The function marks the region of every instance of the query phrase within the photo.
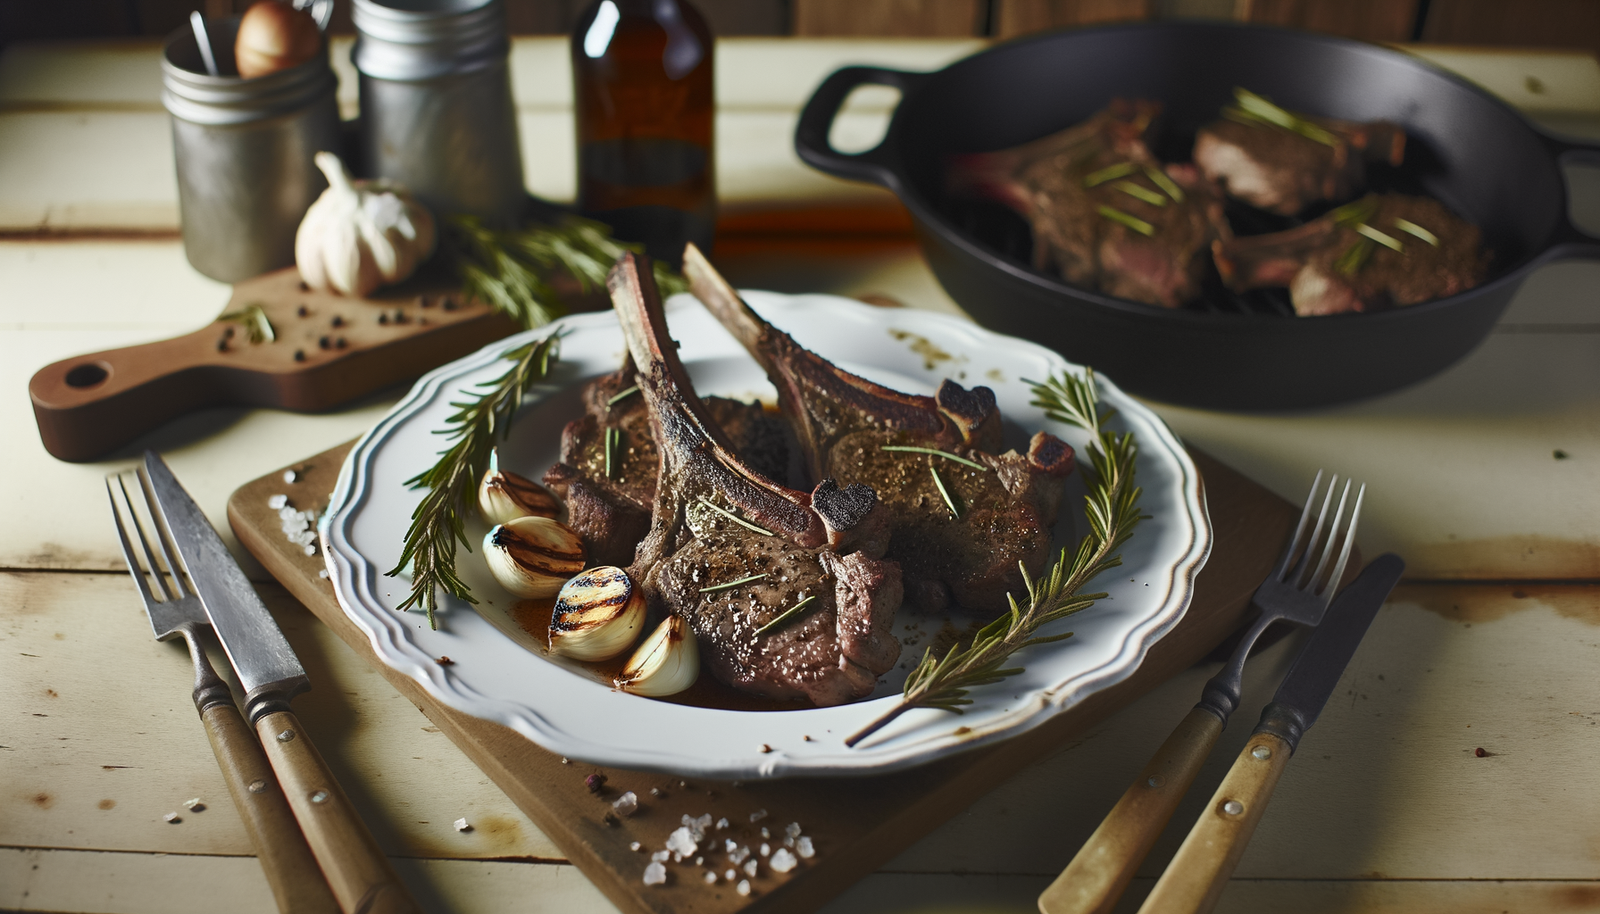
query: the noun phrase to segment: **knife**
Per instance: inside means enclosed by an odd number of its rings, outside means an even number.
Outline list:
[[[156,503],[179,558],[201,600],[215,632],[246,691],[245,715],[254,727],[293,812],[341,908],[348,914],[410,914],[419,910],[289,707],[291,698],[310,688],[308,677],[283,634],[214,529],[157,453],[146,451],[144,465]]]
[[[1203,813],[1139,910],[1140,914],[1204,914],[1214,908],[1258,822],[1276,784],[1305,731],[1314,724],[1376,614],[1404,572],[1405,563],[1395,554],[1380,555],[1339,595],[1320,624],[1304,644],[1253,733]]]

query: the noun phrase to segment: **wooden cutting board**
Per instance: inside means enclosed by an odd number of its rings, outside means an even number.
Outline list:
[[[271,325],[274,339],[250,340],[250,321],[221,318],[182,337],[64,359],[38,370],[28,386],[41,438],[48,452],[62,461],[90,461],[180,415],[202,407],[226,405],[269,407],[308,413],[327,410],[424,373],[520,329],[513,321],[462,295],[458,283],[443,275],[421,275],[362,299],[305,287],[296,268],[291,267],[238,283],[222,315],[244,314],[254,305]]]
[[[1208,456],[1195,452],[1213,525],[1214,545],[1209,562],[1198,577],[1192,605],[1176,629],[1153,648],[1135,674],[1018,738],[899,773],[865,777],[726,783],[566,762],[511,730],[444,707],[411,680],[380,664],[363,633],[345,616],[328,581],[319,577],[323,562],[287,540],[268,498],[284,493],[296,508],[325,508],[350,443],[292,465],[297,481],[287,485],[282,469],[240,487],[229,500],[228,515],[237,537],[290,591],[383,674],[490,777],[616,905],[625,911],[664,914],[810,911],[883,864],[1006,779],[1210,652],[1242,623],[1251,594],[1273,564],[1297,514],[1296,508]],[[720,876],[714,885],[703,882],[703,867],[668,862],[668,883],[649,887],[641,881],[651,851],[659,850],[684,816],[708,814],[731,821],[727,831],[713,831],[717,874],[730,868],[720,844],[728,838],[757,849],[766,826],[777,849],[785,826],[795,821],[814,842],[817,854],[784,876],[773,872],[763,859],[748,898]],[[641,799],[642,810],[628,819],[611,816],[613,800],[630,789]],[[604,775],[604,790],[596,795],[584,786],[588,774]]]

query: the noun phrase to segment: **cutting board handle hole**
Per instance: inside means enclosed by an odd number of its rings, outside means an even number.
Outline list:
[[[79,389],[94,387],[106,381],[110,375],[109,365],[99,362],[92,362],[78,365],[69,370],[66,374],[64,380],[68,386]]]

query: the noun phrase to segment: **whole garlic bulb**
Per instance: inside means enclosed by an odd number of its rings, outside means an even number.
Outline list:
[[[309,208],[296,233],[295,258],[303,280],[313,288],[332,288],[346,295],[364,296],[383,285],[402,281],[433,253],[436,239],[434,220],[430,212],[401,189],[378,182],[354,181],[336,155],[322,150],[313,159],[331,185]]]

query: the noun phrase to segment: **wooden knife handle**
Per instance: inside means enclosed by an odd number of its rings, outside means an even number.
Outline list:
[[[1218,716],[1196,707],[1183,719],[1062,873],[1037,899],[1042,914],[1104,914],[1111,911],[1194,780],[1224,728]]]
[[[292,712],[284,709],[265,714],[256,721],[256,731],[312,851],[345,914],[421,914],[417,906]]]
[[[1286,741],[1268,732],[1253,735],[1139,911],[1143,914],[1203,914],[1212,911],[1238,862],[1292,753]]]
[[[339,906],[330,890],[261,747],[230,698],[226,701],[213,703],[199,712],[209,739],[234,801],[281,912],[288,914],[339,914]]]

